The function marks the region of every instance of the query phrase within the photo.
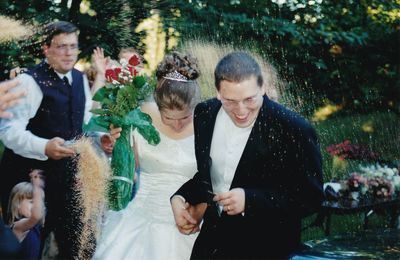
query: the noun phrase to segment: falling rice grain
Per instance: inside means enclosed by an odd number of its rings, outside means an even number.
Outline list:
[[[3,43],[12,41],[16,40],[20,40],[32,34],[33,30],[31,26],[23,25],[21,21],[15,20],[12,18],[0,15],[0,43]]]
[[[81,214],[80,212],[82,226],[80,232],[78,259],[87,259],[88,252],[93,245],[93,235],[98,238],[102,212],[106,204],[106,196],[109,177],[111,176],[111,169],[108,160],[103,156],[99,155],[89,138],[83,137],[74,142],[72,148],[76,150],[79,155],[76,157],[77,163],[77,169],[75,189],[77,193],[78,205],[81,205]]]

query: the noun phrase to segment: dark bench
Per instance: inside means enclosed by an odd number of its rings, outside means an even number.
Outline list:
[[[336,215],[343,215],[348,214],[363,213],[364,217],[364,221],[363,225],[364,229],[368,229],[368,218],[374,211],[383,210],[387,210],[390,216],[389,225],[392,228],[396,228],[398,224],[398,219],[400,212],[400,196],[395,198],[368,199],[358,201],[354,200],[344,199],[340,199],[337,201],[324,201],[322,205],[322,209],[317,218],[316,224],[321,224],[325,222],[325,235],[330,235],[331,216],[335,214]]]

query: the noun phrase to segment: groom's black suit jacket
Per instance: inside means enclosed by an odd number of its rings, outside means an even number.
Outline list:
[[[198,171],[194,177],[183,185],[175,194],[182,195],[191,205],[207,201],[208,205],[200,233],[195,243],[192,253],[192,259],[279,259],[286,258],[300,247],[301,223],[301,218],[317,211],[323,199],[321,157],[320,150],[315,131],[308,122],[295,113],[272,101],[264,95],[264,101],[249,137],[238,165],[230,189],[238,187],[245,189],[245,207],[244,214],[229,216],[224,211],[220,217],[216,205],[212,200],[212,186],[210,176],[210,167],[212,163],[210,156],[211,144],[216,117],[221,105],[220,101],[214,99],[201,103],[196,107],[194,115],[195,147]]]

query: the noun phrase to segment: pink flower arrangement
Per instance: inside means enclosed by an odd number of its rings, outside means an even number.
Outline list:
[[[341,184],[342,188],[340,192],[341,197],[346,198],[348,198],[354,200],[358,200],[360,196],[363,196],[367,193],[368,189],[368,180],[358,172],[353,172],[348,179],[344,180],[341,181]]]
[[[355,200],[366,198],[373,199],[389,198],[400,194],[400,177],[399,172],[396,168],[392,168],[385,166],[381,166],[378,164],[376,165],[365,166],[360,166],[360,171],[351,173],[350,177],[344,180],[340,180],[341,188],[339,193],[342,198],[347,198]]]
[[[368,180],[360,174],[356,172],[353,172],[350,177],[350,178],[346,180],[346,184],[350,192],[351,191],[359,191],[359,192],[363,190],[363,188],[368,188]]]
[[[384,198],[391,197],[394,193],[394,189],[393,184],[389,181],[381,177],[376,176],[369,179],[368,180],[368,184],[369,188],[368,191],[372,198]]]
[[[333,156],[336,156],[343,160],[346,159],[350,159],[368,161],[376,161],[378,158],[378,154],[372,151],[368,145],[364,144],[352,144],[350,140],[346,140],[341,143],[337,144],[333,144],[327,147],[326,146],[326,151]]]

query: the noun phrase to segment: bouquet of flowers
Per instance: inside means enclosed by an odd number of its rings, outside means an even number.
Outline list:
[[[123,63],[122,67],[106,70],[106,77],[107,81],[104,87],[100,88],[94,95],[93,100],[97,101],[101,104],[101,108],[92,110],[93,114],[98,115],[92,117],[85,129],[88,130],[108,132],[110,124],[122,128],[121,136],[116,141],[113,150],[111,162],[112,174],[108,189],[108,205],[111,210],[120,210],[126,207],[131,198],[135,168],[135,163],[133,150],[132,131],[136,128],[141,135],[151,144],[157,145],[160,140],[159,134],[152,124],[150,116],[142,112],[139,107],[141,103],[152,93],[152,89],[144,76],[138,76],[135,67],[139,63],[139,59],[134,55],[129,61],[129,63]]]

